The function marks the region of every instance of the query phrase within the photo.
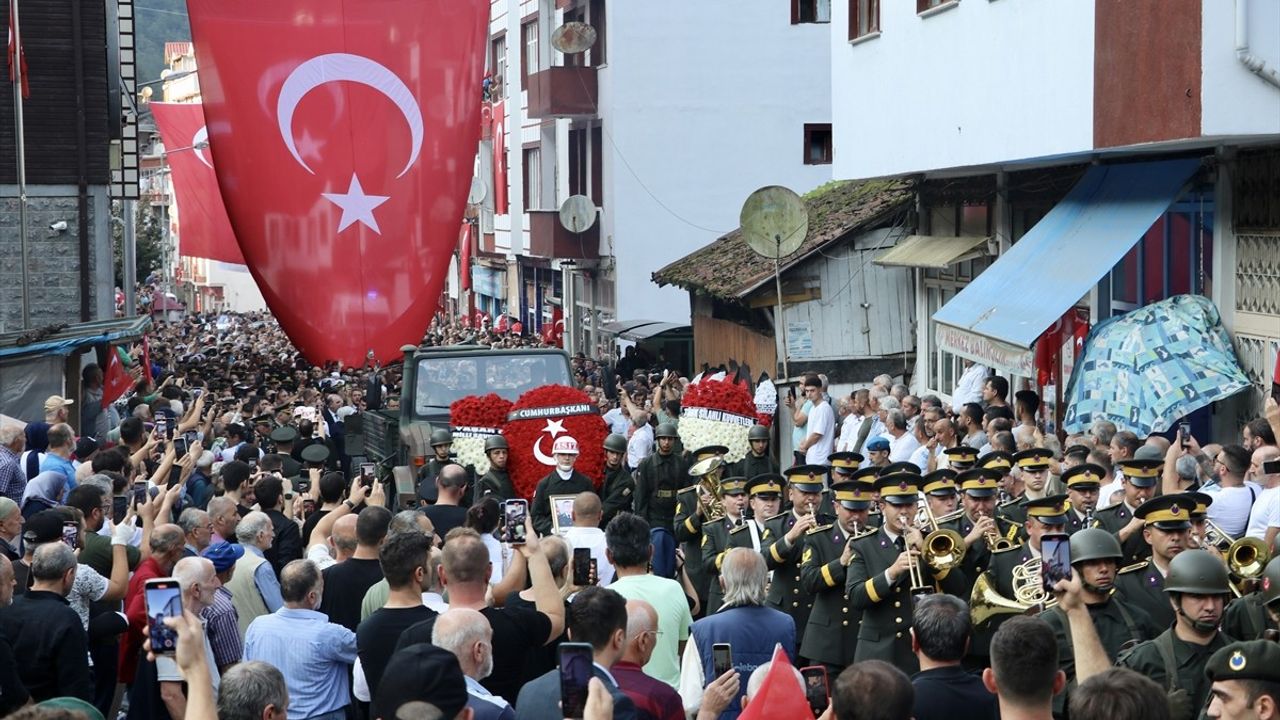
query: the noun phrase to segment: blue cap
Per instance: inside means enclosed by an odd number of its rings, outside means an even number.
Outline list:
[[[202,557],[211,561],[217,573],[221,573],[231,568],[244,554],[244,548],[237,544],[224,541],[209,546],[202,553]]]
[[[888,441],[882,438],[877,438],[870,441],[866,444],[866,451],[887,451],[890,449],[890,445]]]

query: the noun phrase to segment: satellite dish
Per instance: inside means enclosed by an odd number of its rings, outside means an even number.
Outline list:
[[[477,204],[484,200],[487,193],[487,188],[483,180],[479,178],[473,178],[470,188],[467,200],[468,204]]]
[[[574,54],[583,52],[593,46],[597,39],[597,33],[594,27],[584,22],[570,21],[552,31],[551,42],[556,50],[566,54]]]
[[[763,187],[753,192],[745,202],[740,213],[740,230],[747,244],[758,254],[766,258],[779,259],[790,255],[798,249],[806,237],[808,229],[808,211],[802,199],[790,189],[777,185]]]
[[[595,204],[587,197],[579,194],[571,196],[565,200],[559,211],[560,223],[568,230],[575,233],[582,233],[591,227],[595,223],[597,212]]]

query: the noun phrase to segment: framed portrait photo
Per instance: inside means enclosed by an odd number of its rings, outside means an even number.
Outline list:
[[[553,495],[549,497],[553,519],[553,532],[562,536],[573,523],[573,505],[576,495]]]

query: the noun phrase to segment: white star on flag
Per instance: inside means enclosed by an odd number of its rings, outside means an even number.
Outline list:
[[[343,210],[337,232],[341,232],[357,221],[362,223],[376,233],[381,234],[373,210],[388,200],[390,196],[365,195],[357,176],[353,173],[349,188],[345,194],[331,193],[322,193],[322,196]]]
[[[557,421],[547,420],[547,425],[542,432],[549,432],[553,440],[558,434],[567,432],[563,427],[563,421]]]

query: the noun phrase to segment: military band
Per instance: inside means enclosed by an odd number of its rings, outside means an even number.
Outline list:
[[[1156,460],[1129,460],[1119,463],[1122,480],[1123,500],[1096,512],[1096,525],[1118,536],[1125,554],[1125,566],[1139,562],[1150,555],[1151,549],[1143,536],[1144,523],[1134,514],[1138,507],[1154,496],[1159,473],[1164,463]]]
[[[765,521],[765,545],[762,551],[772,577],[767,596],[767,605],[791,615],[795,622],[798,636],[802,637],[803,630],[807,625],[813,603],[812,595],[804,590],[801,581],[801,562],[805,545],[804,536],[812,528],[833,523],[834,517],[817,514],[824,485],[825,467],[801,465],[790,468],[786,474],[790,509]]]
[[[866,525],[873,495],[864,483],[853,478],[832,483],[836,513],[836,522],[813,528],[806,533],[801,564],[802,588],[813,596],[813,608],[803,635],[799,653],[813,662],[827,666],[830,676],[852,663],[862,614],[851,607],[846,586],[846,570],[852,554],[851,545],[856,539],[875,532]]]

